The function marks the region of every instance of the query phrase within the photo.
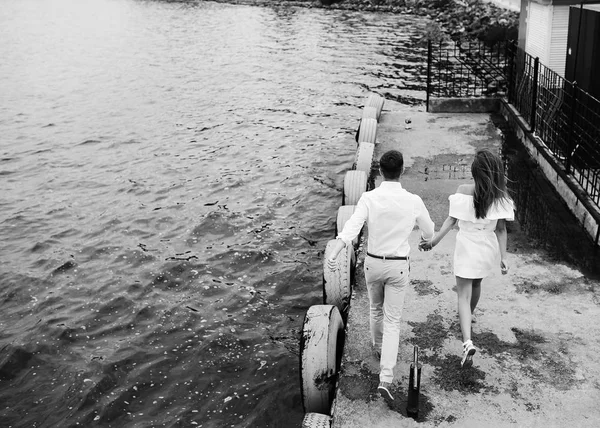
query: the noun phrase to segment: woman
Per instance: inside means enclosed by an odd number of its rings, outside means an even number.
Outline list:
[[[502,274],[506,274],[508,270],[506,259],[507,236],[505,220],[514,221],[514,208],[512,199],[508,196],[502,161],[498,156],[488,150],[481,150],[477,152],[471,168],[474,184],[466,184],[459,186],[457,192],[449,197],[450,204],[449,215],[436,235],[429,241],[422,241],[419,248],[428,251],[436,246],[451,229],[458,223],[459,231],[456,236],[456,244],[454,256],[454,271],[457,286],[459,319],[463,338],[463,354],[460,367],[471,367],[476,349],[471,340],[471,328],[472,314],[476,307],[480,297],[482,280],[493,272],[499,257]]]

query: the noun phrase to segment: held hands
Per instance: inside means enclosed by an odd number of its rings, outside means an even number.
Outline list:
[[[501,260],[500,265],[502,275],[506,275],[508,273],[509,267],[505,260]]]
[[[421,239],[421,240],[418,247],[420,251],[430,251],[434,247],[433,240],[434,239],[426,240],[422,238]]]

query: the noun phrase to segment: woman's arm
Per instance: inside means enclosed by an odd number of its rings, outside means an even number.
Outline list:
[[[504,219],[499,219],[496,226],[495,233],[497,237],[499,245],[501,261],[500,264],[502,274],[506,274],[508,270],[508,266],[506,262],[507,241],[507,237],[506,224]]]
[[[445,236],[457,223],[457,219],[453,217],[448,216],[442,225],[440,229],[430,241],[422,241],[418,248],[424,250],[430,250],[440,242]]]
[[[445,236],[457,223],[458,219],[449,215],[444,222],[441,227],[437,234],[430,240],[422,240],[419,246],[419,249],[424,250],[430,250],[440,242]],[[474,189],[474,184],[461,184],[457,189],[456,194],[473,195]],[[451,205],[450,212],[452,212],[452,203]]]
[[[433,238],[431,242],[432,246],[432,248],[438,244],[452,228],[456,225],[457,221],[457,219],[453,217],[449,216],[447,218],[442,225],[442,226],[438,232]]]

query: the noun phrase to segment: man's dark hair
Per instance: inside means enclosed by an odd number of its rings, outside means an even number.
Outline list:
[[[382,173],[385,179],[394,180],[399,178],[402,173],[404,164],[403,157],[402,153],[396,150],[390,150],[385,153],[381,156],[379,164]]]

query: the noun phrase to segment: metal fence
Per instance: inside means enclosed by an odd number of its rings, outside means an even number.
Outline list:
[[[437,97],[458,98],[484,96],[489,96],[505,93],[507,86],[506,74],[510,64],[508,60],[511,46],[509,42],[500,43],[490,46],[482,42],[457,42],[447,41],[435,46],[430,42],[428,48],[428,70],[427,95]]]
[[[578,182],[594,203],[600,207],[600,101],[578,87],[576,83],[568,81],[516,46],[515,42],[503,42],[490,47],[482,43],[458,44],[447,43],[434,46],[430,43],[428,51],[427,103],[431,96],[445,98],[466,98],[490,96],[505,96],[527,123],[531,131],[554,155],[557,163],[562,164],[566,170]]]

